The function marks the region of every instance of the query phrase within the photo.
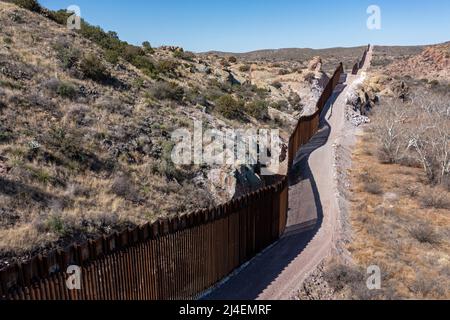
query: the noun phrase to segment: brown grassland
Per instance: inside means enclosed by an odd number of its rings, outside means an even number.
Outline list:
[[[367,131],[360,139],[353,155],[353,168],[350,172],[353,196],[351,200],[351,223],[353,231],[353,241],[348,246],[355,263],[360,266],[378,265],[381,269],[383,278],[382,286],[390,289],[391,298],[398,297],[410,299],[419,298],[450,298],[450,269],[449,260],[450,250],[449,235],[450,227],[449,204],[442,200],[441,206],[428,202],[430,197],[438,197],[449,200],[450,193],[441,187],[431,187],[427,185],[426,178],[420,168],[408,167],[397,164],[382,164],[373,151],[377,149],[375,139]]]

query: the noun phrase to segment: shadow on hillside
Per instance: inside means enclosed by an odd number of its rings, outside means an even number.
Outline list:
[[[34,187],[25,184],[17,181],[13,181],[0,177],[0,193],[10,197],[21,198],[21,199],[28,198],[42,205],[48,206],[51,202],[57,200],[61,200],[61,199],[51,194]]]
[[[288,227],[284,235],[278,242],[251,261],[250,264],[222,285],[214,290],[203,298],[205,300],[253,300],[257,298],[307,246],[314,237],[322,225],[323,219],[323,211],[320,197],[315,180],[308,163],[309,157],[313,152],[327,143],[331,131],[331,127],[327,120],[324,118],[344,88],[342,85],[339,91],[334,93],[322,112],[319,132],[311,139],[309,143],[301,148],[295,158],[293,167],[289,175],[290,187],[305,180],[309,180],[312,190],[314,199],[310,200],[314,202],[317,212],[317,219],[315,223],[309,230],[305,230],[302,226],[293,225]]]

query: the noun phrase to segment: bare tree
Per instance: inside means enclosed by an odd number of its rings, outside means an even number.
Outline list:
[[[389,163],[397,163],[403,156],[407,149],[405,142],[406,127],[405,123],[407,119],[407,109],[399,101],[391,100],[388,104],[382,111],[375,114],[374,128],[374,132],[380,145],[380,157],[382,161]]]
[[[414,157],[421,163],[430,183],[442,183],[446,176],[450,175],[450,106],[448,96],[436,94],[420,91],[413,100],[414,116],[411,123],[415,125],[409,129],[409,148],[412,149]]]
[[[376,112],[374,122],[374,132],[379,143],[381,160],[390,163],[398,163],[407,158],[413,159],[421,165],[430,183],[441,183],[450,176],[450,98],[448,94],[439,94],[423,90],[419,90],[412,94],[408,103],[397,99],[389,100]]]

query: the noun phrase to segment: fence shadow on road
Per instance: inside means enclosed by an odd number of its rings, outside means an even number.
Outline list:
[[[301,226],[288,226],[285,235],[278,241],[255,258],[245,267],[239,272],[219,287],[214,290],[202,299],[205,300],[222,300],[226,299],[237,300],[256,300],[263,292],[283,271],[302,252],[317,233],[321,227],[323,220],[323,213],[322,204],[317,186],[315,180],[308,162],[312,153],[326,144],[329,138],[331,131],[331,126],[325,117],[330,109],[345,87],[346,86],[340,85],[340,89],[335,91],[325,106],[320,118],[320,126],[319,130],[306,145],[302,146],[296,156],[289,175],[289,183],[291,186],[305,180],[309,180],[313,192],[314,202],[317,212],[317,219],[312,227],[306,230]]]

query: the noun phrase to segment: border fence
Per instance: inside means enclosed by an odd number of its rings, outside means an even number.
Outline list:
[[[0,271],[0,298],[8,300],[152,300],[195,299],[204,291],[218,282],[280,238],[286,227],[288,207],[288,177],[284,175],[271,185],[216,207],[169,219],[163,219],[81,244],[74,244],[64,249],[52,251],[44,255],[37,255],[28,261],[12,265]],[[317,111],[312,115],[300,119],[289,141],[288,167],[291,168],[295,156],[302,145],[306,144],[319,129],[319,117],[340,80],[341,75],[344,71],[341,63],[328,83],[317,104]],[[69,275],[66,270],[71,265],[79,266],[81,289],[69,290],[66,284]]]
[[[360,69],[364,66],[367,56],[368,52],[370,49],[370,43],[365,50],[363,54],[362,59],[353,66],[352,73],[353,75],[357,75]]]

